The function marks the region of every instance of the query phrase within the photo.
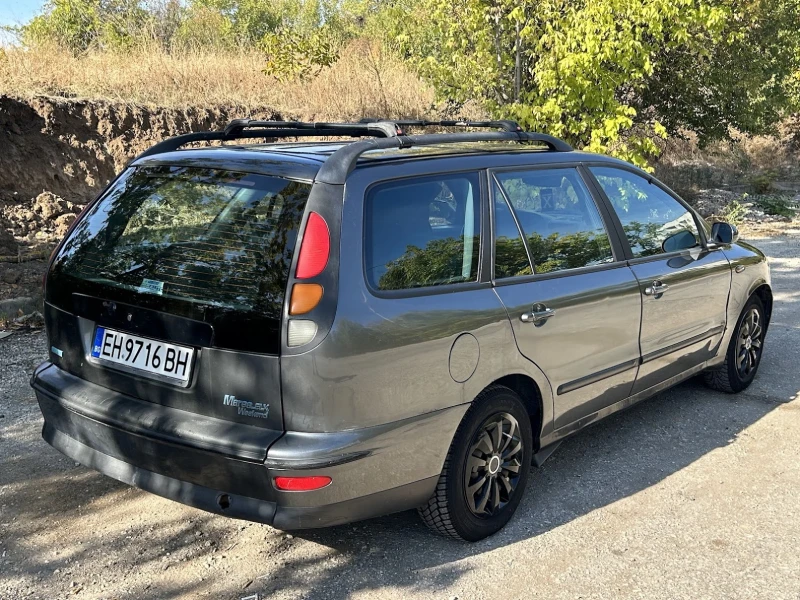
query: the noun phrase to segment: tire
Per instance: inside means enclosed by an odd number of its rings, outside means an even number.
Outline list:
[[[763,352],[764,338],[767,324],[763,304],[758,296],[752,296],[745,306],[740,316],[726,352],[725,362],[720,366],[703,374],[706,385],[712,389],[728,393],[738,393],[749,387],[756,375]]]
[[[505,526],[517,509],[528,480],[533,448],[533,438],[530,417],[520,397],[512,389],[494,384],[481,392],[465,415],[454,437],[435,491],[427,504],[418,510],[423,521],[434,531],[449,537],[466,541],[477,541],[495,533]]]

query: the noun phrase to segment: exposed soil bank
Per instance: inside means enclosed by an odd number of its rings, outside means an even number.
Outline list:
[[[135,155],[164,138],[192,131],[220,128],[233,118],[249,117],[268,119],[280,118],[273,110],[265,108],[254,112],[233,106],[182,109],[151,107],[102,101],[76,100],[41,97],[22,100],[0,95],[0,230],[11,230],[18,243],[25,245],[55,241],[64,231],[71,217],[62,217],[76,212],[102,189]],[[12,242],[0,232],[0,256],[10,254]]]

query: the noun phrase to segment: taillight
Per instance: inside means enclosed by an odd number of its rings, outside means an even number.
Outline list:
[[[287,491],[310,491],[320,489],[328,485],[333,481],[329,476],[312,476],[292,477],[280,476],[274,478],[275,487],[280,490]]]
[[[305,279],[314,277],[322,273],[328,261],[330,250],[330,237],[328,227],[324,219],[318,213],[310,212],[306,225],[303,237],[296,269],[296,278]]]
[[[328,262],[330,254],[330,234],[327,224],[321,215],[312,211],[309,215],[305,227],[296,267],[295,276],[299,280],[312,278],[322,274]],[[289,301],[289,315],[293,316],[306,314],[314,309],[318,305],[322,298],[324,290],[321,284],[313,283],[299,282],[292,285]],[[317,334],[317,324],[313,320],[289,319],[287,334],[287,346],[292,347],[302,346],[311,342]]]
[[[288,325],[287,346],[294,347],[305,345],[313,340],[317,332],[317,325],[314,321],[298,319],[290,319]]]

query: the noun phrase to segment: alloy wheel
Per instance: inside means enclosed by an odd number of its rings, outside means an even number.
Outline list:
[[[757,307],[752,307],[745,316],[740,327],[737,341],[736,360],[736,365],[739,375],[744,379],[749,378],[756,368],[759,362],[762,350],[763,340],[763,331],[761,315]]]

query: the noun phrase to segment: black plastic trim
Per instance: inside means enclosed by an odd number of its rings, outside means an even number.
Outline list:
[[[360,451],[343,454],[336,457],[325,457],[317,459],[308,459],[306,458],[294,460],[290,459],[274,459],[268,458],[264,461],[264,465],[268,468],[274,470],[305,470],[325,468],[349,463],[360,459],[370,455],[371,451]]]
[[[606,263],[562,270],[545,273],[518,276],[508,278],[496,279],[494,283],[495,287],[501,287],[507,285],[519,284],[537,281],[540,281],[584,274],[628,267],[627,261],[614,261],[616,262]]]
[[[93,297],[78,293],[72,293],[73,314],[95,322],[99,325],[132,333],[155,339],[168,340],[173,343],[194,346],[213,346],[214,330],[211,324],[163,312],[114,301]]]
[[[442,144],[485,141],[538,142],[547,145],[551,151],[560,152],[569,152],[573,150],[566,142],[555,137],[542,134],[521,132],[517,133],[509,132],[478,132],[471,133],[437,134],[378,139],[363,140],[346,145],[334,152],[325,162],[317,174],[316,181],[334,184],[344,184],[355,167],[359,157],[367,151],[373,150]]]
[[[58,408],[118,430],[158,441],[221,454],[245,461],[254,461],[260,463],[265,459],[269,445],[284,433],[244,424],[200,415],[150,402],[137,400],[78,378],[48,362],[36,369],[31,384],[37,394],[42,396]]]
[[[280,506],[277,502],[211,488],[160,474],[130,464],[85,445],[46,423],[41,434],[49,444],[73,460],[124,483],[181,503],[203,510],[228,517],[269,524],[279,529],[289,530],[326,527],[411,509],[423,505],[430,496],[438,480],[436,476],[387,490],[341,502],[312,507],[294,507]]]
[[[271,524],[274,519],[277,506],[275,502],[221,491],[190,482],[180,480],[135,466],[85,445],[45,422],[42,433],[43,439],[56,449],[72,459],[82,464],[114,479],[172,500],[204,510],[226,516]],[[219,500],[223,493],[228,496],[225,510],[221,506]],[[264,468],[264,479],[268,474]]]
[[[639,257],[628,260],[627,263],[630,266],[663,260],[667,261],[670,259],[682,256],[689,254],[693,251],[704,253],[708,253],[713,250],[707,250],[699,245],[693,246],[693,247],[671,252]]]
[[[694,344],[711,338],[721,333],[726,328],[723,326],[717,326],[706,332],[692,337],[677,343],[671,345],[643,356],[641,360],[642,364],[649,362]]]
[[[566,383],[558,387],[557,392],[558,396],[584,387],[634,368],[640,364],[638,358],[597,372]]]

